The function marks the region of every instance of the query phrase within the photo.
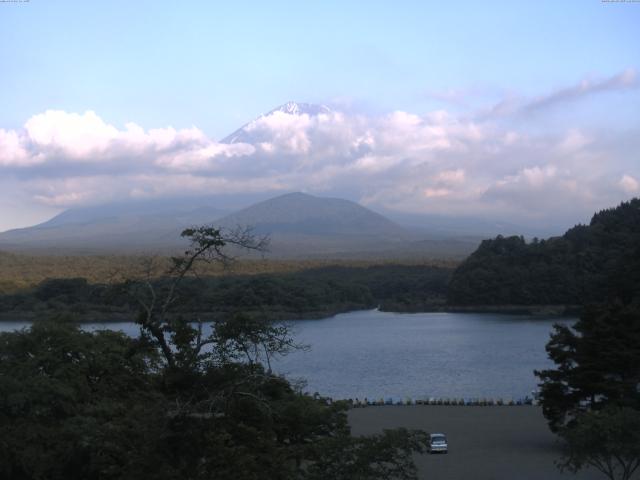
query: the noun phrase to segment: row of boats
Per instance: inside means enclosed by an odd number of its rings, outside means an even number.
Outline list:
[[[353,399],[345,399],[354,408],[373,406],[398,405],[398,406],[411,405],[436,405],[459,406],[510,406],[533,405],[538,404],[537,399],[528,396],[520,399],[486,398],[436,398],[432,397],[420,399],[404,398],[406,399],[387,397],[389,398],[381,398],[373,400],[367,398],[361,399],[357,398]]]

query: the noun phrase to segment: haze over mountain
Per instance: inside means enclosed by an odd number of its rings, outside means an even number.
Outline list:
[[[277,258],[309,258],[332,257],[366,258],[435,257],[459,257],[473,250],[480,238],[457,238],[431,237],[405,228],[383,216],[354,202],[342,199],[317,197],[302,193],[290,193],[256,203],[233,213],[193,199],[183,199],[170,202],[139,202],[135,204],[119,204],[68,210],[39,225],[0,233],[0,249],[12,251],[31,251],[46,253],[167,252],[183,247],[184,243],[179,234],[185,227],[202,224],[213,224],[229,229],[251,226],[257,235],[269,235],[271,239],[269,256]]]
[[[34,250],[39,252],[62,253],[90,253],[124,251],[161,251],[174,248],[179,244],[179,233],[182,229],[195,224],[209,223],[229,212],[206,204],[182,199],[175,199],[170,201],[120,203],[100,206],[69,209],[41,224],[26,228],[10,230],[0,234],[0,248],[7,250]]]
[[[277,256],[319,256],[331,254],[363,253],[369,251],[378,251],[398,249],[416,238],[401,226],[385,217],[354,202],[342,199],[317,197],[298,192],[279,196],[251,206],[221,219],[217,223],[226,228],[251,225],[256,234],[271,235],[271,254]]]

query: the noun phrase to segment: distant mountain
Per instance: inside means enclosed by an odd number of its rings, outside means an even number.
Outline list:
[[[444,237],[448,238],[455,237],[473,237],[482,239],[497,236],[522,235],[526,238],[538,237],[542,238],[562,234],[566,229],[566,225],[547,224],[536,226],[517,224],[494,219],[468,216],[449,216],[433,214],[420,214],[381,210],[380,212],[393,221],[418,234],[434,237]]]
[[[284,195],[258,203],[221,219],[217,223],[223,227],[232,229],[238,226],[251,225],[257,235],[269,235],[271,240],[269,256],[279,258],[331,258],[372,260],[377,259],[462,258],[470,253],[479,243],[479,238],[461,236],[457,238],[416,234],[382,215],[351,201],[335,198],[324,198],[297,192]]]
[[[233,144],[234,143],[248,143],[253,144],[263,140],[256,137],[255,132],[251,132],[251,126],[257,121],[262,118],[270,116],[277,112],[293,115],[303,115],[316,116],[320,114],[324,114],[331,113],[331,109],[324,105],[319,105],[307,103],[287,102],[260,116],[248,123],[221,140],[221,143]]]
[[[251,225],[256,234],[271,236],[270,254],[277,257],[320,257],[329,255],[357,253],[395,249],[411,240],[411,235],[400,226],[381,215],[351,201],[335,198],[323,198],[301,193],[290,193],[258,203],[221,219],[217,223],[223,227],[231,229],[241,226]]]
[[[200,204],[198,200],[190,199],[165,200],[122,203],[99,206],[73,208],[65,211],[46,222],[32,227],[11,230],[0,234],[0,248],[7,250],[32,250],[55,253],[92,253],[112,251],[157,251],[173,249],[180,245],[179,233],[182,229],[195,224],[210,223],[227,214],[229,210],[222,210],[210,205]]]
[[[323,236],[367,236],[400,239],[408,235],[402,227],[383,216],[349,200],[318,197],[298,192],[283,195],[258,203],[218,220],[220,224],[229,227],[237,225],[252,225],[258,233],[288,233]]]
[[[290,193],[256,203],[233,213],[193,199],[179,199],[127,203],[70,209],[39,225],[0,233],[0,250],[45,253],[83,254],[137,252],[150,252],[168,253],[184,247],[184,240],[180,238],[180,232],[186,227],[203,224],[211,224],[228,229],[251,226],[257,235],[269,235],[271,240],[269,258],[349,258],[353,259],[461,257],[471,252],[477,246],[478,238],[431,238],[427,235],[413,233],[382,215],[351,201],[335,198],[323,198],[301,193]]]

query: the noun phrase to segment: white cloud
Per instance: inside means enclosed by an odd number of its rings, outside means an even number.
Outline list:
[[[247,125],[246,130],[253,135],[263,136],[268,139],[273,148],[278,149],[279,152],[291,154],[303,154],[308,152],[311,146],[311,142],[306,132],[314,121],[309,114],[294,115],[279,111],[276,111],[270,115],[261,117]]]
[[[640,166],[632,154],[640,149],[640,135],[627,132],[625,138],[594,128],[568,127],[563,134],[485,119],[459,116],[443,110],[420,114],[398,111],[379,116],[330,112],[317,115],[294,115],[279,111],[257,119],[246,126],[248,143],[218,143],[195,127],[146,129],[132,122],[119,127],[110,124],[93,112],[77,113],[50,110],[29,118],[22,129],[0,131],[0,176],[11,179],[39,203],[62,208],[78,204],[108,202],[116,199],[221,193],[305,191],[357,199],[371,206],[417,213],[437,213],[498,215],[506,212],[519,218],[532,212],[593,211],[616,203],[626,195],[639,193]],[[636,83],[635,75],[580,87],[582,93],[610,88],[625,88]]]
[[[54,164],[65,165],[93,164],[102,166],[114,164],[126,171],[128,166],[146,164],[146,168],[152,168],[156,163],[162,167],[181,169],[195,169],[206,168],[211,165],[210,160],[216,157],[228,157],[250,154],[255,150],[252,146],[243,144],[229,145],[216,143],[208,139],[204,133],[195,127],[177,130],[172,127],[146,130],[134,123],[127,123],[124,129],[120,130],[104,121],[92,110],[82,114],[53,110],[47,110],[28,119],[22,130],[0,131],[0,165],[27,168]]]
[[[465,170],[459,168],[455,170],[449,170],[443,171],[439,173],[435,176],[435,180],[445,185],[459,185],[465,182]]]
[[[447,196],[454,192],[452,192],[452,190],[444,188],[428,188],[423,191],[425,192],[424,193],[425,197],[429,198],[434,197],[440,197]]]
[[[590,144],[592,140],[584,134],[578,129],[570,129],[567,133],[563,139],[558,146],[559,150],[563,153],[573,152],[581,149]]]
[[[44,113],[33,116],[25,124],[26,137],[37,151],[57,151],[72,158],[87,160],[94,159],[93,155],[101,153],[108,147],[110,142],[116,139],[119,133],[116,128],[103,122],[94,112],[88,111],[83,114],[67,113],[63,111],[48,110]]]
[[[38,163],[39,159],[29,157],[22,143],[22,139],[16,131],[0,129],[0,167]]]
[[[632,69],[628,69],[619,73],[604,79],[583,79],[578,84],[564,88],[560,88],[548,94],[536,98],[522,107],[529,111],[538,110],[598,93],[632,89],[638,87],[640,83],[636,71]]]
[[[22,188],[40,203],[47,206],[63,208],[78,205],[114,202],[129,198],[135,199],[219,194],[264,192],[269,191],[285,191],[287,186],[271,178],[232,179],[220,177],[199,176],[187,173],[155,173],[151,174],[135,174],[123,176],[99,175],[53,179],[35,179],[26,181]]]
[[[640,182],[633,177],[625,173],[620,180],[619,185],[625,193],[630,194],[636,194],[640,193]]]
[[[523,169],[521,173],[515,177],[515,181],[519,182],[523,180],[533,187],[541,187],[545,184],[547,180],[555,178],[558,169],[554,166],[549,165],[542,168],[538,166]]]
[[[256,149],[251,145],[242,143],[229,145],[217,143],[211,143],[205,146],[170,152],[160,155],[155,162],[158,166],[164,167],[170,170],[183,171],[211,171],[219,168],[221,164],[220,159],[238,156],[245,156],[253,154]]]
[[[628,69],[609,77],[596,79],[590,78],[583,79],[574,85],[558,88],[546,94],[531,98],[521,97],[511,93],[507,95],[481,116],[485,117],[501,117],[513,115],[521,115],[539,112],[567,103],[577,101],[598,94],[636,89],[640,86],[640,80],[636,71],[632,69]]]

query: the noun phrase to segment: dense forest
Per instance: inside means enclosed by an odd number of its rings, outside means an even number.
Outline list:
[[[335,266],[309,269],[296,272],[249,275],[222,275],[185,278],[180,286],[179,301],[174,310],[176,314],[199,313],[203,316],[218,317],[239,312],[271,319],[314,318],[349,310],[379,307],[384,310],[403,311],[418,311],[444,305],[451,269],[444,267],[409,265],[379,265],[366,267]],[[81,320],[120,318],[130,318],[139,308],[124,282],[112,283],[91,283],[83,278],[47,279],[31,288],[0,296],[0,310],[6,318],[37,314],[39,318],[49,314],[71,313]],[[153,279],[154,284],[161,286],[166,279]]]
[[[589,225],[579,225],[570,229],[563,236],[528,242],[522,237],[501,237],[483,241],[477,250],[455,270],[449,285],[448,302],[453,305],[504,305],[508,304],[529,305],[537,304],[560,305],[581,305],[601,301],[614,294],[625,302],[637,295],[640,289],[640,199],[636,198],[615,208],[600,211],[594,215]]]

